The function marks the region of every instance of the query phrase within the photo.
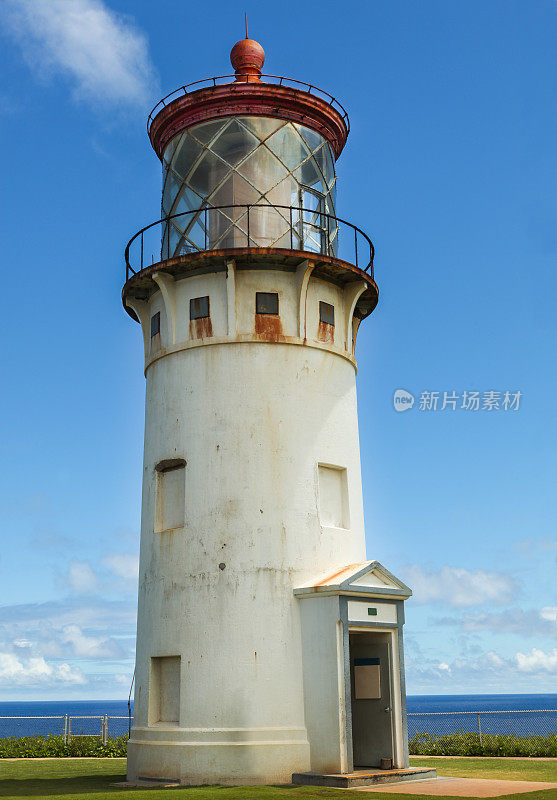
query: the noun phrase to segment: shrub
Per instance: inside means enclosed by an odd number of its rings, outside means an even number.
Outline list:
[[[452,734],[438,736],[427,733],[418,733],[409,742],[409,751],[411,755],[478,756],[491,756],[508,757],[513,756],[536,757],[557,757],[557,735],[522,737],[511,735],[482,734],[480,742],[480,734],[467,732],[459,732]]]
[[[67,757],[126,757],[128,736],[110,737],[105,745],[98,737],[73,736],[65,745],[61,735],[36,736],[0,738],[0,758]]]

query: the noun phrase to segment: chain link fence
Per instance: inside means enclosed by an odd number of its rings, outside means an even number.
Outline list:
[[[65,743],[71,741],[72,737],[96,737],[106,744],[109,737],[118,737],[124,735],[128,735],[133,719],[127,716],[99,715],[84,716],[70,715],[59,715],[57,716],[0,716],[0,738],[40,736],[62,736]]]
[[[544,709],[540,710],[437,712],[408,713],[408,732],[410,753],[417,755],[498,755],[557,756],[557,710]]]
[[[495,754],[507,755],[516,754],[557,756],[557,710],[546,709],[542,710],[441,712],[408,712],[408,732],[410,752],[417,755],[436,754],[485,754],[489,751]],[[0,738],[40,736],[62,736],[65,744],[78,737],[95,737],[105,744],[110,737],[118,737],[129,734],[134,716],[95,715],[83,716],[65,714],[54,716],[0,716]]]

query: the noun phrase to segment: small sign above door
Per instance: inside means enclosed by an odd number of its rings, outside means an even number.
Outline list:
[[[397,624],[397,609],[395,603],[383,603],[349,600],[348,603],[348,618],[350,622],[373,622],[395,625]]]

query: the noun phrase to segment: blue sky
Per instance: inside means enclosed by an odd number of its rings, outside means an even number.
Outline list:
[[[159,216],[160,166],[145,135],[145,116],[161,95],[198,78],[229,72],[229,49],[243,34],[243,10],[248,10],[250,33],[267,51],[266,71],[314,82],[341,99],[350,114],[353,132],[338,163],[338,214],[368,231],[376,246],[376,275],[381,293],[379,308],[361,328],[358,340],[360,429],[368,552],[415,588],[406,615],[408,693],[555,692],[557,669],[555,372],[556,216],[556,71],[557,4],[552,0],[469,2],[382,0],[311,4],[214,1],[208,4],[111,0],[1,0],[3,85],[0,102],[4,190],[2,214],[4,367],[0,554],[0,699],[126,698],[133,666],[144,395],[141,334],[120,304],[125,242],[136,230]],[[444,392],[487,391],[521,391],[519,410],[440,410]],[[400,387],[417,397],[414,406],[403,414],[393,410],[393,392]],[[438,410],[420,411],[422,392],[441,392]]]

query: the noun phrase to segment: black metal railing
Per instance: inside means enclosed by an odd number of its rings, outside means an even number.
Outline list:
[[[302,87],[303,91],[318,97],[336,109],[341,116],[347,128],[347,133],[350,133],[350,123],[347,111],[336,98],[320,88],[306,82],[282,76],[262,74],[261,79],[263,83],[272,83],[289,88],[297,88]],[[211,77],[199,80],[178,88],[167,95],[158,102],[150,112],[147,122],[147,131],[150,132],[151,123],[160,110],[178,97],[200,89],[235,82],[236,74]]]
[[[257,204],[234,204],[222,206],[204,206],[193,210],[166,216],[139,230],[130,240],[125,248],[126,280],[149,265],[181,255],[236,248],[275,248],[321,254],[351,263],[373,277],[374,246],[370,238],[358,227],[337,217],[318,210],[292,206]]]

